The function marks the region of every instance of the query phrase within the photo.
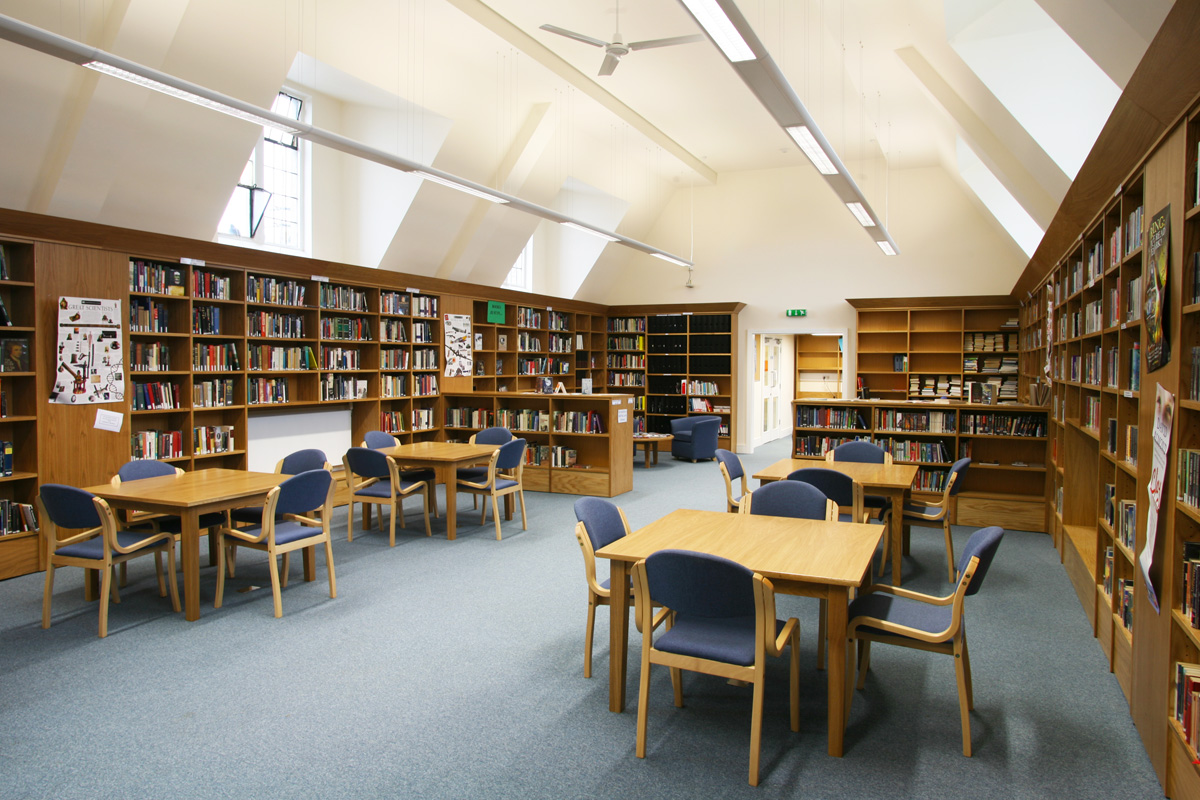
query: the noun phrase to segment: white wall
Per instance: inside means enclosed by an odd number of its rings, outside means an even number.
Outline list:
[[[886,257],[809,165],[789,169],[722,174],[716,186],[678,189],[645,241],[687,257],[694,232],[695,289],[686,289],[687,270],[640,254],[592,272],[576,298],[608,304],[746,302],[739,323],[741,330],[784,332],[844,329],[851,332],[846,342],[846,371],[855,372],[855,312],[845,298],[1007,294],[1027,260],[1014,242],[998,233],[940,167],[895,171],[891,177],[889,231],[899,246],[900,256]],[[748,416],[749,381],[741,377],[738,426],[740,443],[749,443]],[[739,362],[744,377],[748,358],[744,336],[739,338]],[[806,318],[789,318],[783,315],[787,308],[808,308]],[[961,197],[961,202],[945,203],[945,197]]]

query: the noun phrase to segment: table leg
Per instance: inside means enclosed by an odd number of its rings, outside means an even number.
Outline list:
[[[891,510],[890,529],[892,569],[892,586],[901,586],[901,567],[903,552],[903,493],[890,494]]]
[[[847,624],[848,590],[842,586],[830,586],[827,605],[828,666],[827,674],[828,688],[828,755],[842,757],[845,723],[849,706],[847,695],[853,684],[852,672],[848,670],[848,661],[852,649],[847,647]]]
[[[184,578],[185,619],[190,622],[199,619],[199,513],[194,509],[187,509],[181,515],[181,537],[182,567]]]
[[[515,495],[510,493],[511,494],[504,495],[503,505],[504,503],[504,517],[506,521],[512,521],[514,510],[514,503]],[[496,511],[493,508],[493,513]]]
[[[629,610],[629,591],[613,590],[610,597],[610,711],[620,713],[625,709],[627,672],[627,653]],[[626,587],[629,579],[629,564],[613,558],[610,562],[610,587]]]
[[[446,522],[447,528],[447,539],[452,540],[456,539],[457,468],[453,465],[448,468],[439,466],[436,470],[437,479],[445,485]]]
[[[307,547],[302,549],[303,567],[304,581],[309,582],[314,581],[316,576],[315,569],[315,560],[314,555],[315,551],[315,547]]]

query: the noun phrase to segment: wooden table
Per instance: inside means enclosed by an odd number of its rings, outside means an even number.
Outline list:
[[[664,443],[669,443],[673,441],[673,435],[669,434],[641,435],[635,434],[633,438],[633,445],[635,457],[639,445],[643,447],[644,461],[644,467],[649,468],[657,463],[658,456],[660,445]],[[653,465],[651,461],[651,453],[653,453]]]
[[[378,450],[395,459],[397,463],[405,467],[432,468],[435,474],[435,482],[445,484],[447,538],[453,541],[456,537],[456,515],[457,469],[488,461],[499,445],[436,442],[418,442]],[[511,502],[506,504],[506,518],[511,518]],[[435,491],[435,486],[429,486],[430,492]]]
[[[834,462],[789,458],[781,460],[752,476],[764,483],[786,479],[789,474],[798,469],[815,467],[831,469],[850,476],[863,486],[865,494],[881,495],[889,499],[891,507],[891,517],[889,531],[891,540],[892,576],[892,585],[899,586],[901,582],[901,571],[903,515],[903,505],[918,472],[918,466],[910,464],[897,464],[887,465],[840,461]]]
[[[704,552],[733,560],[770,579],[778,593],[819,597],[827,600],[828,670],[828,754],[842,756],[845,721],[848,715],[853,684],[852,648],[847,647],[847,610],[850,590],[866,581],[882,532],[881,526],[692,510],[678,510],[598,550],[595,556],[610,559],[610,587],[626,586],[632,564],[658,550],[674,548]],[[612,591],[610,601],[610,711],[623,712],[625,704],[629,618],[628,592]]]
[[[115,487],[108,483],[85,488],[90,492],[106,500],[111,507],[177,515],[181,518],[181,544],[184,581],[185,618],[191,622],[199,618],[199,518],[201,514],[243,506],[262,505],[267,494],[290,476],[273,473],[260,473],[229,469],[208,469],[124,482]],[[306,550],[305,573],[307,579],[312,579],[313,566]]]

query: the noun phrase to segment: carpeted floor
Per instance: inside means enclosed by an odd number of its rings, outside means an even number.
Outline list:
[[[40,629],[41,573],[0,583],[0,798],[572,798],[581,797],[1010,798],[1154,798],[1162,795],[1128,711],[1047,535],[1009,531],[981,593],[967,602],[976,701],[972,722],[975,757],[962,757],[953,664],[945,657],[877,645],[865,691],[855,693],[844,759],[826,756],[825,674],[815,670],[816,600],[780,596],[778,613],[802,620],[802,731],[792,734],[787,723],[786,659],[779,659],[768,678],[761,786],[748,787],[749,691],[706,676],[685,676],[686,709],[674,708],[666,669],[654,672],[646,760],[633,757],[639,642],[631,641],[628,712],[607,711],[607,617],[598,619],[593,680],[581,677],[586,596],[570,496],[529,493],[529,531],[506,521],[503,542],[460,501],[460,539],[448,543],[437,520],[432,540],[421,534],[414,503],[395,549],[378,531],[345,542],[345,509],[337,511],[334,548],[340,597],[330,600],[321,556],[316,583],[305,584],[296,558],[281,620],[273,618],[269,587],[268,578],[262,554],[243,551],[221,610],[213,610],[214,569],[201,569],[202,618],[189,624],[158,597],[150,559],[133,562],[122,603],[111,608],[109,638],[97,639],[97,606],[82,601],[82,570],[58,571],[51,630]],[[654,470],[635,466],[635,491],[616,498],[635,528],[679,507],[724,509],[724,487],[715,464],[676,462],[667,455]],[[946,588],[940,530],[915,530],[904,585],[941,594]],[[749,473],[787,455],[786,439],[743,457]],[[972,531],[958,527],[954,533],[959,548]]]

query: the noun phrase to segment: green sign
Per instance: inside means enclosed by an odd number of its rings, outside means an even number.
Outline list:
[[[505,303],[496,301],[488,301],[487,312],[487,323],[503,324],[505,321]]]
[[[807,317],[807,309],[790,309],[786,311],[786,316],[791,317]]]

